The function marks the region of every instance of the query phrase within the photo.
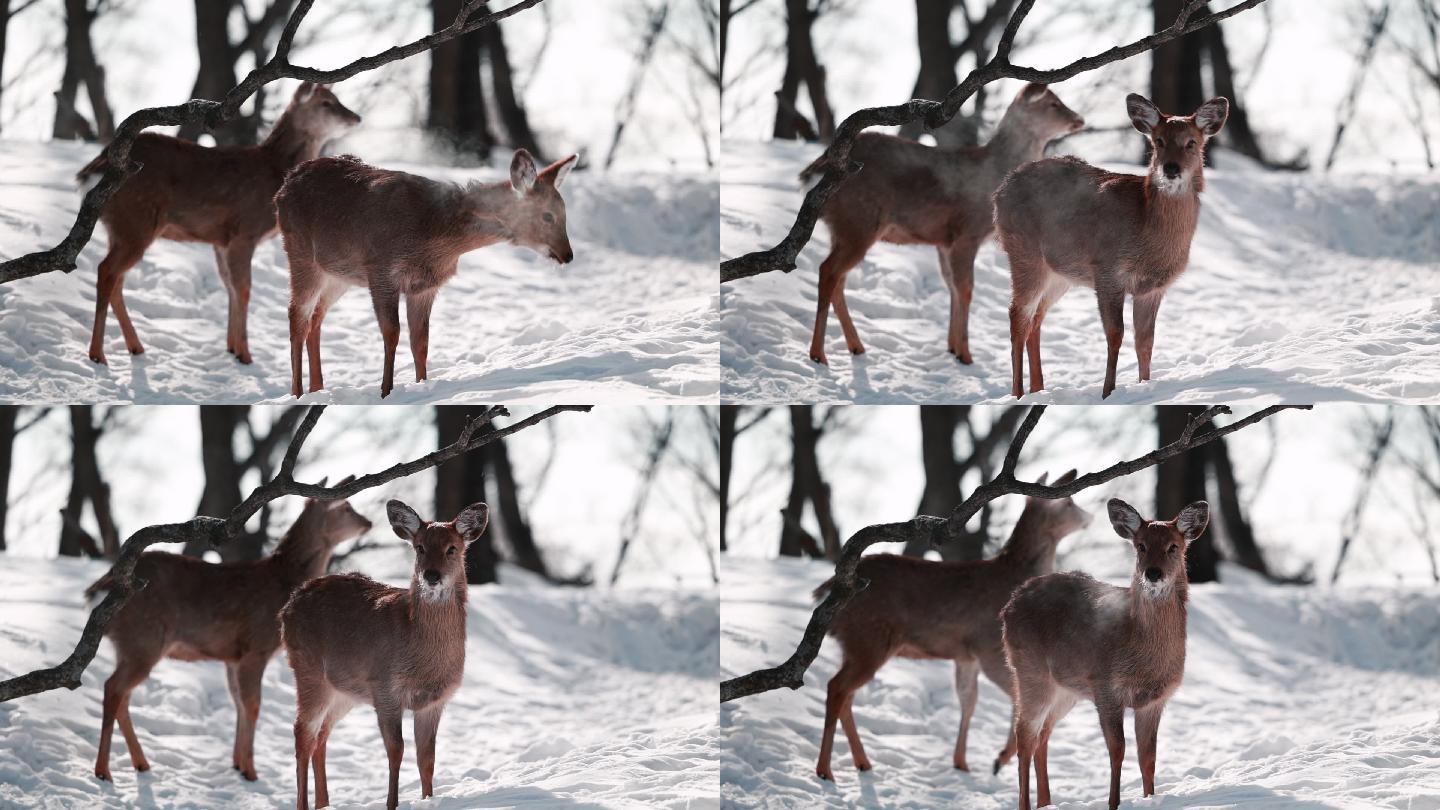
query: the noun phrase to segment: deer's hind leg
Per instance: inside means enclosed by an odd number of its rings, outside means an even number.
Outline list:
[[[1010,653],[1016,676],[1016,706],[1014,730],[1019,760],[1019,810],[1030,810],[1030,770],[1036,756],[1041,731],[1056,697],[1057,686],[1046,672],[1034,670],[1014,648]]]
[[[295,742],[297,797],[297,810],[305,810],[308,806],[308,773],[317,745],[318,732],[335,697],[335,692],[318,672],[319,663],[303,660],[292,650],[288,650],[295,679],[296,705],[296,718],[293,726]]]
[[[1022,379],[1025,351],[1036,323],[1036,314],[1049,286],[1052,273],[1038,252],[1017,247],[1008,250],[1011,268],[1012,298],[1009,309],[1012,369],[1012,397],[1021,398],[1024,392]],[[1032,372],[1032,381],[1044,382]],[[1038,337],[1034,357],[1038,358]]]
[[[305,340],[309,365],[309,392],[322,391],[324,387],[320,348],[322,325],[328,310],[346,290],[346,285],[342,282],[327,277],[323,282],[313,311],[310,316],[309,327]]]
[[[833,781],[831,762],[834,732],[838,719],[843,725],[851,748],[852,758],[858,770],[865,771],[870,770],[872,766],[863,749],[853,717],[853,696],[856,691],[871,680],[888,657],[884,654],[867,654],[860,650],[853,654],[847,651],[845,659],[841,667],[829,682],[827,689],[826,714],[816,775],[823,779]]]
[[[960,708],[960,723],[953,758],[953,764],[956,769],[969,771],[966,756],[968,732],[978,698],[978,680],[980,665],[976,659],[956,659],[954,672],[956,690]]]
[[[1048,277],[1046,286],[1036,307],[1026,346],[1030,367],[1030,393],[1036,393],[1044,389],[1043,374],[1040,351],[1041,330],[1044,319],[1050,307],[1068,291],[1070,284],[1061,276],[1051,272]]]
[[[217,248],[217,266],[228,293],[227,349],[241,364],[250,364],[252,360],[248,344],[247,316],[251,290],[251,265],[256,243],[248,238],[238,238],[223,248],[223,262],[220,255],[222,248]]]
[[[158,222],[154,216],[148,216],[144,222],[119,226],[109,225],[109,250],[98,266],[96,288],[96,308],[88,357],[95,363],[107,364],[103,346],[106,316],[109,309],[114,306],[129,352],[139,354],[144,351],[125,307],[122,291],[124,276],[141,259],[158,232]]]
[[[1015,722],[1018,706],[1015,699],[1016,688],[1013,675],[1002,651],[997,651],[991,654],[981,655],[980,660],[981,668],[987,678],[1000,687],[1011,700],[1012,715],[1005,745],[996,757],[992,766],[992,774],[998,774],[999,770],[1014,757],[1017,751],[1015,732]]]
[[[1076,696],[1065,690],[1058,689],[1039,732],[1034,755],[1034,764],[1037,786],[1037,804],[1041,807],[1051,805],[1051,796],[1048,778],[1048,742],[1054,727],[1075,706]]]
[[[830,307],[834,306],[847,342],[847,347],[852,354],[862,354],[865,350],[851,319],[843,289],[846,276],[863,258],[873,242],[873,237],[859,239],[843,236],[832,229],[832,248],[829,256],[820,265],[816,320],[810,350],[810,360],[824,364],[828,363],[824,348],[825,331]]]
[[[941,272],[950,293],[951,305],[947,344],[948,351],[956,356],[961,363],[968,365],[973,362],[968,340],[968,323],[974,284],[974,263],[980,243],[976,240],[960,239],[950,245],[937,248]]]
[[[149,770],[149,764],[142,751],[131,721],[128,709],[128,700],[132,690],[146,679],[158,656],[152,658],[141,654],[121,652],[118,658],[116,670],[105,683],[102,712],[102,726],[95,770],[96,777],[108,781],[112,779],[109,763],[109,757],[114,724],[118,719],[132,759],[132,765],[139,771]]]
[[[322,718],[315,742],[315,746],[311,757],[314,771],[316,808],[328,806],[328,784],[326,768],[326,753],[328,738],[336,723],[348,713],[354,703],[344,696],[336,693],[332,697],[329,705]]]
[[[235,663],[235,677],[239,698],[238,706],[240,735],[236,743],[240,757],[240,769],[243,777],[250,782],[259,778],[254,765],[253,746],[255,730],[261,702],[261,682],[269,656],[252,655]]]

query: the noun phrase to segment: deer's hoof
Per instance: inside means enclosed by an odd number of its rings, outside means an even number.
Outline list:
[[[828,767],[819,767],[816,771],[818,777],[823,780],[833,782],[834,780],[833,774]]]
[[[964,365],[973,365],[973,359],[971,353],[967,351],[963,351],[957,354],[957,357],[960,363]]]
[[[855,766],[859,771],[864,772],[872,770],[874,765],[867,759],[861,759],[855,761]]]
[[[108,782],[113,781],[112,776],[108,768],[109,767],[97,767],[95,770],[95,776],[100,779]]]
[[[243,778],[248,781],[258,781],[258,775],[254,769],[244,769],[240,772]]]
[[[962,760],[957,760],[959,761],[954,761],[953,765],[955,769],[960,771],[969,772],[968,764]]]
[[[865,354],[866,350],[863,345],[856,347],[848,347],[851,354],[854,355],[861,355]]]
[[[828,365],[828,361],[825,354],[822,352],[810,352],[810,359],[814,362],[824,365]]]
[[[248,365],[252,363],[252,356],[247,350],[242,352],[237,352],[235,356],[238,362],[245,365]]]
[[[107,359],[103,353],[93,351],[89,353],[89,359],[93,362],[100,365],[108,365]]]

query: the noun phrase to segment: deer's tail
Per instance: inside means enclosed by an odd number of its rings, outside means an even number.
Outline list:
[[[832,164],[828,149],[799,172],[799,178],[802,183],[808,183],[810,180],[826,171]]]
[[[91,187],[99,181],[99,176],[109,169],[110,164],[106,155],[103,151],[83,167],[76,175],[76,180],[85,192]]]
[[[85,589],[84,594],[87,600],[92,599],[102,592],[109,590],[113,582],[112,574],[108,572],[101,577]]]

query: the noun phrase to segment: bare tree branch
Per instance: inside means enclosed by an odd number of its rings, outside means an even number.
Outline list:
[[[271,58],[253,70],[220,101],[192,99],[182,104],[141,109],[130,115],[116,128],[115,136],[103,151],[109,165],[99,181],[84,197],[71,230],[57,246],[0,262],[0,284],[57,271],[73,272],[78,255],[91,238],[102,208],[128,177],[142,168],[130,160],[130,151],[136,137],[149,127],[200,123],[207,132],[238,116],[241,105],[265,85],[285,77],[329,84],[423,52],[439,44],[487,26],[540,3],[544,0],[519,0],[508,8],[476,16],[478,11],[488,0],[467,0],[450,26],[415,40],[351,62],[339,68],[324,70],[290,64],[289,55],[296,32],[315,0],[300,0],[288,19]]]
[[[198,538],[215,547],[243,534],[245,522],[264,504],[288,494],[323,500],[344,499],[364,490],[425,470],[569,410],[589,412],[590,406],[553,406],[500,429],[476,434],[495,417],[509,415],[504,406],[494,406],[468,424],[456,441],[424,456],[330,487],[296,482],[292,477],[296,458],[325,408],[315,405],[307,411],[290,444],[279,472],[274,478],[258,487],[225,518],[199,516],[183,523],[148,526],[137,531],[125,541],[109,574],[109,591],[100,604],[93,609],[74,651],[59,665],[26,673],[0,682],[0,702],[64,687],[72,690],[80,686],[81,676],[95,655],[108,624],[131,596],[146,585],[134,577],[134,569],[142,552],[158,543],[185,543]]]
[[[1016,480],[1013,471],[1019,452],[1017,445],[1022,447],[1047,407],[1037,405],[1028,412],[1011,445],[1001,472],[974,490],[947,518],[920,515],[910,521],[866,526],[846,540],[828,594],[814,610],[796,651],[783,664],[732,678],[721,683],[721,702],[782,688],[799,689],[803,684],[803,676],[818,655],[825,633],[838,612],[851,597],[867,585],[855,575],[863,553],[877,543],[907,543],[919,537],[934,547],[952,541],[963,532],[964,524],[986,504],[1006,494],[1017,494],[1050,499],[1069,497],[1082,490],[1137,472],[1254,424],[1284,410],[1310,406],[1270,406],[1244,418],[1197,436],[1196,430],[1217,415],[1231,413],[1227,406],[1210,407],[1188,425],[1181,439],[1146,454],[1079,477],[1064,485],[1044,485]]]
[[[1019,27],[1034,5],[1034,0],[1023,0],[1011,15],[991,60],[971,71],[941,102],[914,100],[898,105],[861,109],[847,117],[836,130],[835,137],[823,157],[824,172],[819,182],[806,194],[787,237],[774,247],[741,255],[721,262],[721,282],[729,282],[773,271],[791,272],[801,250],[809,242],[823,206],[844,179],[861,167],[849,158],[854,139],[865,129],[875,126],[896,126],[922,119],[928,129],[935,130],[950,121],[974,93],[986,84],[1005,78],[1052,84],[1105,65],[1144,53],[1166,42],[1222,21],[1262,3],[1267,0],[1243,0],[1230,8],[1192,18],[1195,11],[1205,4],[1200,0],[1190,0],[1172,26],[1129,43],[1078,59],[1059,68],[1046,70],[1010,64],[1009,54]]]

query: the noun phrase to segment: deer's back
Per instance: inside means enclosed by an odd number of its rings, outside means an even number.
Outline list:
[[[871,583],[848,602],[833,624],[831,632],[844,646],[881,643],[893,653],[904,657],[952,659],[998,651],[1001,644],[1000,610],[1023,577],[992,560],[969,562],[940,562],[888,554],[865,556],[856,573]]]
[[[312,257],[320,271],[366,287],[373,281],[371,273],[392,274],[399,265],[412,269],[406,278],[390,278],[405,292],[434,288],[453,275],[460,249],[457,241],[445,236],[456,229],[462,191],[454,185],[399,171],[380,169],[349,155],[308,160],[289,173],[276,196],[277,215],[288,253]]]
[[[278,614],[290,592],[264,561],[213,564],[191,557],[161,552],[145,552],[136,563],[135,575],[150,583],[130,599],[113,620],[106,632],[118,649],[133,646],[184,660],[234,660],[254,652],[273,653],[280,644]]]
[[[911,140],[879,133],[863,133],[855,140],[850,159],[864,164],[862,169],[845,180],[827,203],[822,215],[830,228],[873,235],[882,240],[897,243],[948,244],[963,235],[981,239],[991,230],[990,197],[1008,169],[994,170],[984,159],[982,149],[955,150],[932,147]]]
[[[261,147],[207,147],[158,133],[141,133],[131,149],[131,158],[144,166],[120,188],[102,210],[102,219],[113,229],[124,233],[128,228],[158,223],[160,235],[167,239],[225,244],[237,235],[258,240],[275,231],[274,195],[283,180],[284,169]]]

